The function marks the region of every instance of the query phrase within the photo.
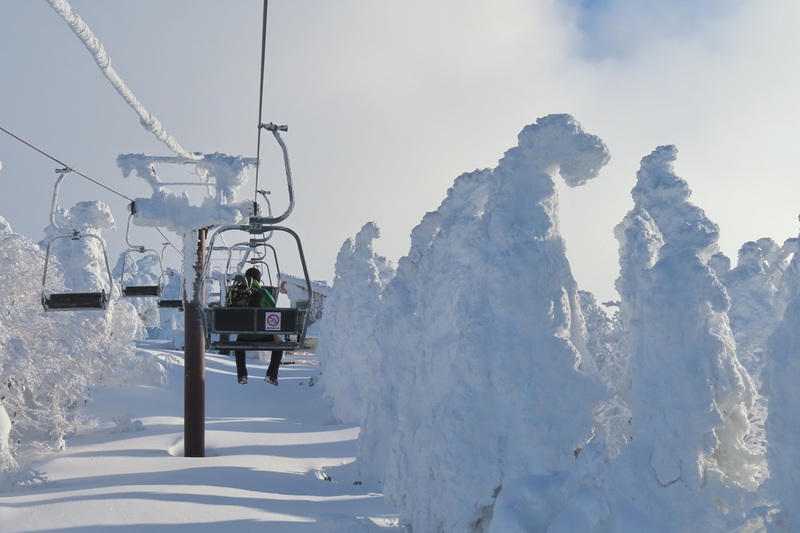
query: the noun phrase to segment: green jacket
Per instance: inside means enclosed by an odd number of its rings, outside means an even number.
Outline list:
[[[276,301],[272,294],[268,290],[263,287],[259,281],[252,278],[245,278],[248,288],[257,289],[258,303],[257,307],[266,308],[273,308],[277,306]],[[232,305],[235,298],[236,286],[228,294],[228,305]]]
[[[259,297],[259,307],[264,308],[272,308],[276,307],[276,302],[274,297],[268,290],[264,288],[258,280],[251,279],[251,286],[258,289]]]
[[[252,278],[246,278],[247,281],[250,287],[257,289],[259,297],[259,307],[264,308],[272,308],[276,307],[276,302],[272,294],[268,290],[261,286],[260,282]],[[241,341],[270,341],[274,340],[273,334],[238,334],[237,339]]]

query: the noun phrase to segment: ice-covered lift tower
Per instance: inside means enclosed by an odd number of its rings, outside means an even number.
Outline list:
[[[137,214],[135,221],[138,225],[164,227],[179,234],[184,234],[197,228],[238,223],[252,213],[253,200],[239,201],[239,190],[247,181],[248,167],[256,165],[257,159],[218,153],[208,154],[197,154],[197,158],[153,156],[145,154],[123,154],[117,157],[117,163],[127,178],[133,171],[151,186],[153,193],[151,197],[136,199]],[[196,178],[186,181],[163,181],[155,172],[155,165],[162,163],[180,164],[191,169]],[[205,189],[206,193],[200,205],[191,205],[188,193],[189,188]]]
[[[239,190],[246,180],[248,166],[255,165],[257,190],[259,157],[253,159],[216,153],[204,154],[188,151],[180,145],[144,107],[111,65],[111,61],[103,46],[85,22],[72,9],[67,0],[48,0],[49,4],[69,26],[90,53],[101,71],[118,93],[138,115],[140,124],[162,141],[178,157],[159,157],[142,154],[123,154],[116,161],[126,177],[133,171],[150,184],[153,190],[151,198],[139,198],[131,204],[132,222],[141,226],[164,227],[183,236],[184,262],[183,268],[186,330],[186,405],[197,404],[198,411],[192,414],[198,421],[200,432],[198,442],[190,445],[188,420],[186,424],[185,456],[203,456],[204,378],[204,342],[202,314],[204,242],[207,229],[214,226],[231,226],[249,218],[247,227],[253,229],[283,221],[294,207],[287,152],[278,132],[287,127],[261,123],[263,97],[268,1],[264,0],[261,47],[261,83],[259,95],[259,129],[258,144],[260,153],[261,129],[271,130],[283,150],[290,193],[290,206],[281,217],[258,217],[256,201],[239,201]],[[180,164],[193,170],[194,180],[183,182],[164,182],[155,172],[156,163]],[[188,190],[199,186],[205,193],[199,203],[191,204]],[[195,379],[202,387],[190,393],[189,389],[194,387]],[[190,361],[190,353],[197,354],[199,361]],[[266,197],[266,192],[256,190],[253,194],[262,194]]]
[[[140,226],[163,227],[183,236],[184,263],[183,268],[184,288],[187,301],[191,301],[202,292],[197,274],[197,264],[185,259],[195,256],[199,232],[205,228],[241,223],[253,214],[254,200],[239,200],[240,188],[247,182],[248,167],[257,165],[257,159],[219,153],[199,154],[192,158],[176,156],[152,156],[145,154],[122,154],[118,156],[117,163],[126,178],[133,172],[148,183],[153,190],[151,198],[135,198],[135,212],[133,223]],[[156,172],[156,164],[178,164],[190,169],[192,178],[184,181],[163,181]],[[199,203],[192,203],[189,192],[199,189],[205,193]]]
[[[206,230],[211,227],[238,224],[255,214],[255,201],[239,199],[240,187],[246,183],[248,168],[257,164],[257,159],[214,153],[210,154],[194,154],[190,157],[161,157],[142,154],[123,154],[118,156],[117,163],[127,178],[133,171],[151,186],[153,192],[149,198],[136,198],[132,206],[134,224],[141,226],[164,227],[181,235],[183,239],[183,264],[185,327],[185,343],[184,454],[188,457],[204,457],[205,391],[205,344],[203,306],[203,278]],[[156,172],[156,164],[178,164],[190,169],[192,178],[185,181],[164,181]],[[199,201],[192,202],[191,198],[200,197]],[[199,188],[200,194],[193,193]]]

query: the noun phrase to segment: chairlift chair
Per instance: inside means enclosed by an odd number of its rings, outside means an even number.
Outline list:
[[[168,274],[164,271],[162,265],[162,272],[159,285],[162,289],[160,296],[159,294],[158,306],[159,308],[178,309],[182,311],[184,308],[184,300],[182,297],[178,299],[168,299],[163,297],[163,290],[168,284],[167,280]],[[160,257],[163,266],[163,256],[166,248],[170,243],[168,242],[163,245]],[[183,275],[180,276],[181,282],[181,287],[183,287]]]
[[[183,298],[177,299],[166,299],[159,295],[158,306],[160,308],[172,308],[182,310],[184,309],[184,302]],[[164,283],[160,283],[160,287],[164,288]]]
[[[154,250],[145,248],[143,245],[135,245],[130,242],[130,232],[131,222],[136,212],[135,202],[131,202],[130,208],[131,212],[128,219],[126,234],[126,242],[129,247],[124,253],[122,264],[122,271],[120,277],[121,292],[123,297],[153,297],[160,298],[162,290],[161,280],[164,276],[163,266],[160,254]],[[143,255],[154,255],[157,259],[160,272],[158,284],[153,285],[142,285],[126,284],[125,279],[125,270],[128,256],[132,258],[132,253],[137,253]]]
[[[220,227],[211,238],[209,244],[209,254],[214,248],[214,239],[228,231],[246,231],[253,235],[261,236],[275,231],[287,233],[295,239],[307,286],[308,300],[296,301],[293,307],[258,308],[252,307],[233,307],[227,305],[227,298],[221,300],[219,306],[205,308],[207,345],[210,349],[221,350],[295,350],[303,347],[310,316],[311,284],[300,239],[295,232],[288,228],[264,223],[264,219],[252,217],[249,225],[238,225]],[[250,242],[250,246],[271,248],[277,262],[277,256],[273,247],[265,243],[266,239],[253,237]],[[279,284],[275,286],[266,286],[277,296]],[[250,340],[256,335],[264,335],[264,340]],[[249,340],[238,340],[240,335]],[[207,268],[211,261],[206,261]]]
[[[72,170],[68,168],[56,169],[59,175],[55,184],[51,208],[50,221],[53,228],[60,233],[49,240],[47,244],[43,271],[41,300],[44,311],[106,310],[110,299],[110,294],[103,289],[89,292],[54,291],[47,288],[47,275],[52,258],[51,251],[53,243],[58,240],[65,239],[76,241],[84,239],[94,239],[99,243],[104,259],[105,267],[109,282],[109,288],[113,287],[113,280],[104,243],[100,237],[89,233],[83,233],[77,229],[64,228],[56,222],[56,213],[58,205],[58,195],[64,176]]]
[[[295,301],[293,307],[287,308],[276,307],[271,309],[234,307],[227,306],[227,298],[221,301],[219,307],[206,307],[206,326],[207,346],[213,349],[224,350],[271,350],[275,349],[290,350],[302,348],[309,323],[312,291],[300,237],[291,229],[277,225],[289,217],[295,206],[294,190],[288,152],[279,132],[288,130],[287,126],[270,123],[258,126],[271,132],[278,143],[283,155],[289,203],[285,211],[279,215],[273,217],[267,191],[256,191],[264,197],[268,210],[268,216],[258,216],[258,204],[254,202],[254,214],[245,225],[223,226],[216,231],[209,242],[209,255],[214,248],[213,242],[219,236],[228,231],[245,231],[251,235],[251,244],[256,245],[261,244],[266,246],[266,241],[271,238],[274,232],[288,233],[295,240],[306,283],[308,299]],[[249,339],[255,334],[273,334],[274,341],[262,341],[238,340],[240,334]],[[273,290],[278,293],[280,281]],[[205,261],[207,270],[210,261]],[[235,334],[237,339],[229,340]]]

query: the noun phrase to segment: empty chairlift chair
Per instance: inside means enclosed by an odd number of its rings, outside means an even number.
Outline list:
[[[126,242],[130,248],[125,253],[122,263],[122,271],[120,277],[122,297],[152,297],[159,298],[162,291],[161,281],[164,275],[160,254],[154,250],[148,249],[141,245],[135,245],[130,242],[130,232],[131,222],[136,212],[135,203],[131,202],[130,208],[131,212],[128,221],[126,233]],[[150,255],[156,259],[159,269],[159,276],[156,284],[137,284],[126,282],[126,267],[128,262],[128,258],[132,258],[134,253],[144,256]]]
[[[113,281],[103,240],[94,234],[84,233],[77,229],[65,228],[59,225],[56,220],[56,213],[58,205],[58,193],[64,177],[71,169],[66,168],[55,171],[60,173],[55,185],[50,218],[51,224],[60,234],[50,239],[47,243],[42,282],[41,302],[45,311],[106,310],[110,299],[110,294],[104,289],[82,292],[66,289],[53,290],[48,287],[48,272],[53,261],[53,244],[62,240],[77,242],[84,240],[95,240],[99,245],[99,249],[102,253],[103,263],[108,280],[109,291],[113,286]]]

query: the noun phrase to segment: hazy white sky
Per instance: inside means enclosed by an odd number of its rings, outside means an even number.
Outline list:
[[[332,280],[334,260],[342,242],[372,220],[382,229],[375,249],[394,261],[407,252],[410,232],[426,212],[437,207],[457,174],[495,165],[522,127],[549,113],[569,113],[608,144],[613,158],[599,178],[576,190],[561,189],[561,224],[578,284],[605,299],[615,297],[613,283],[619,268],[613,229],[632,205],[630,197],[640,159],[660,144],[674,144],[680,149],[676,169],[693,190],[692,200],[721,226],[723,251],[734,258],[741,243],[768,235],[778,241],[798,235],[798,152],[794,145],[800,131],[800,64],[799,3],[794,0],[503,0],[491,1],[272,0],[270,4],[263,120],[290,125],[285,137],[292,159],[297,205],[287,224],[302,236],[312,278]],[[70,4],[103,44],[115,70],[147,109],[187,150],[256,156],[262,2],[257,0],[144,0],[130,1],[70,0]],[[124,178],[114,163],[118,153],[172,154],[138,123],[138,117],[108,83],[81,42],[45,0],[0,0],[0,125],[79,170],[131,197],[151,195],[140,178]],[[0,212],[17,231],[39,240],[47,223],[56,164],[0,133]],[[63,205],[95,198],[110,204],[119,228],[109,239],[113,263],[124,245],[127,202],[77,177],[66,178]],[[261,187],[274,190],[276,205],[284,187],[271,135],[263,136]],[[162,242],[156,231],[137,227],[135,241]]]

